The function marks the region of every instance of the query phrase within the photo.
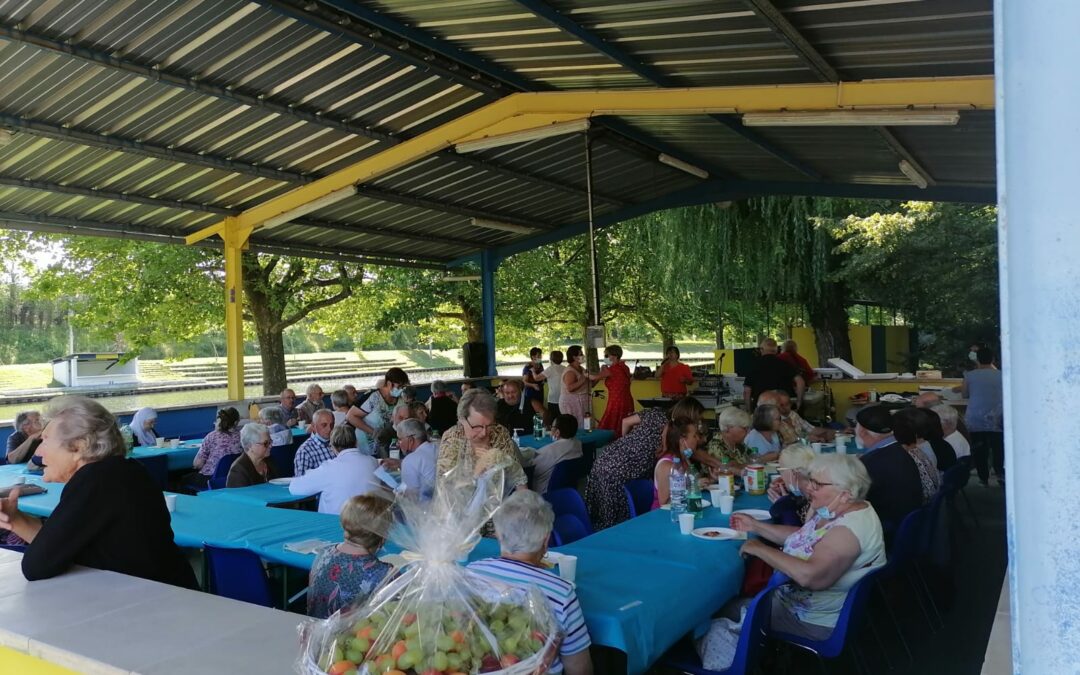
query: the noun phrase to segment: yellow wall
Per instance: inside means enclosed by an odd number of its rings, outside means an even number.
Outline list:
[[[734,365],[734,349],[725,349],[723,350],[714,350],[714,364],[713,373],[731,374],[735,374]],[[724,357],[722,371],[718,370],[720,367],[720,359],[722,354]]]
[[[910,329],[905,326],[885,326],[886,342],[886,351],[887,367],[886,372],[894,372],[899,373],[908,372],[908,355],[910,351]]]
[[[76,672],[28,655],[10,648],[0,647],[0,673],[26,675],[76,675]]]
[[[849,336],[851,344],[853,365],[867,373],[873,372],[872,361],[871,336],[871,326],[854,325],[849,327]]]
[[[791,330],[791,337],[798,345],[799,354],[803,356],[813,368],[821,367],[818,358],[815,335],[813,329],[808,327],[793,327]]]
[[[910,328],[906,326],[885,326],[885,331],[887,368],[885,372],[908,372],[907,358],[910,347]],[[849,338],[851,342],[853,365],[867,373],[875,372],[872,366],[871,326],[853,325],[849,327]],[[799,344],[799,353],[810,363],[811,367],[822,367],[818,360],[816,341],[813,330],[808,327],[792,327],[790,336]]]
[[[852,405],[850,399],[854,395],[869,391],[872,387],[882,394],[891,392],[900,393],[915,393],[920,390],[920,386],[941,387],[951,387],[958,386],[962,383],[962,379],[941,379],[934,380],[829,380],[828,385],[833,395],[836,412],[834,418],[838,421],[843,421],[848,410]],[[814,387],[820,387],[819,383]]]

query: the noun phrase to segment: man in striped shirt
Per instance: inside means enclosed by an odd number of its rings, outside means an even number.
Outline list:
[[[593,670],[589,649],[591,642],[573,584],[548,571],[540,562],[547,551],[547,542],[554,523],[554,514],[549,504],[538,493],[520,490],[506,499],[493,517],[496,534],[500,544],[500,557],[477,561],[467,566],[470,570],[516,586],[534,586],[544,594],[565,636],[560,648],[560,654],[547,672],[571,675],[591,675]]]

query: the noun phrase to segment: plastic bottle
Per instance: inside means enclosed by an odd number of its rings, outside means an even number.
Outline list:
[[[583,419],[583,423],[582,427],[583,431],[587,432],[591,431],[592,425],[592,421],[590,412],[586,412]]]
[[[533,432],[535,440],[541,440],[544,436],[544,428],[543,419],[540,414],[535,414],[533,420]]]
[[[690,460],[691,452],[689,449],[684,449],[683,453],[686,458],[687,478],[687,511],[693,513],[696,519],[702,518],[703,511],[700,474],[696,468]]]
[[[515,428],[513,431],[513,435],[512,439],[515,445],[520,449],[521,447],[521,440],[519,434],[519,429]]]
[[[683,513],[687,513],[687,477],[686,470],[679,457],[673,458],[669,477],[669,493],[670,497],[669,502],[672,522],[678,522],[678,516]]]

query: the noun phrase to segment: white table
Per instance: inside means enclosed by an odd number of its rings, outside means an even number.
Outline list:
[[[21,553],[0,550],[0,645],[82,673],[110,675],[217,673],[261,675],[288,674],[299,651],[297,627],[305,617],[111,572],[80,568],[50,580],[27,582],[21,572]]]

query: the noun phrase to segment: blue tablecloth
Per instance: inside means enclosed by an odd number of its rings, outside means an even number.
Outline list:
[[[594,430],[587,432],[579,431],[575,437],[581,441],[583,445],[592,444],[594,448],[599,449],[611,442],[614,438],[614,432],[607,430]],[[537,440],[533,435],[529,434],[520,437],[521,445],[527,447],[538,449],[553,442],[554,438],[546,437]]]
[[[273,504],[281,504],[293,502],[304,499],[312,495],[300,496],[291,494],[287,485],[273,485],[268,483],[238,488],[230,488],[207,490],[198,493],[199,497],[230,501],[257,506],[265,506]]]
[[[193,470],[193,461],[201,445],[202,439],[184,440],[176,450],[170,447],[159,448],[155,446],[136,446],[129,455],[134,458],[139,458],[164,455],[168,458],[168,471]]]

